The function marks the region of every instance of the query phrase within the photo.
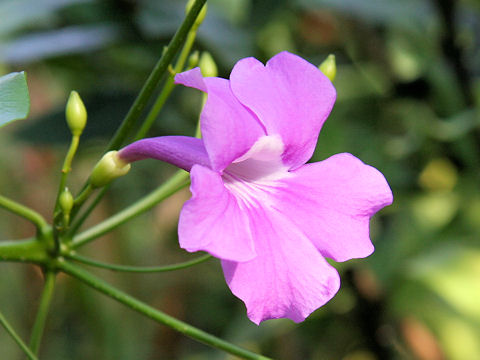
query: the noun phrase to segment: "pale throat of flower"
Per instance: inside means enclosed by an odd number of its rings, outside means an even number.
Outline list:
[[[268,199],[268,195],[274,192],[279,187],[283,187],[278,181],[294,175],[288,172],[289,168],[282,162],[282,155],[284,151],[284,145],[282,140],[279,135],[266,135],[259,138],[246,153],[232,162],[223,172],[222,176],[225,186],[235,195],[247,203],[253,205],[259,201],[264,201]]]

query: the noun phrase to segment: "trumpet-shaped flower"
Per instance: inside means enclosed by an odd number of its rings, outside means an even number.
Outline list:
[[[253,58],[243,59],[234,66],[229,80],[220,78],[203,78],[198,68],[176,75],[176,82],[208,93],[208,99],[201,114],[202,139],[178,136],[151,138],[138,141],[121,150],[118,155],[125,161],[131,162],[145,158],[155,158],[169,162],[190,172],[192,198],[185,203],[180,215],[178,233],[181,247],[191,252],[203,250],[220,259],[226,281],[232,292],[245,303],[249,318],[255,323],[274,318],[289,318],[296,322],[302,321],[313,311],[328,302],[340,288],[339,274],[324,258],[340,261],[369,256],[374,249],[369,237],[369,221],[374,213],[393,202],[392,193],[384,177],[379,171],[347,153],[337,154],[321,162],[307,163],[314,151],[320,129],[332,109],[336,96],[334,86],[316,67],[301,58],[283,51],[264,64]]]

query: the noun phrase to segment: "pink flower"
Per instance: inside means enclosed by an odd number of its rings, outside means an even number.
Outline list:
[[[220,78],[203,78],[198,68],[176,75],[176,82],[208,93],[208,99],[201,115],[202,139],[178,136],[143,139],[122,149],[119,156],[129,162],[149,157],[167,161],[190,172],[192,198],[185,203],[180,215],[178,232],[181,247],[191,252],[205,251],[220,259],[227,284],[235,295],[244,301],[250,319],[255,323],[274,318],[289,318],[296,322],[302,321],[312,312],[330,300],[340,288],[339,274],[324,258],[330,258],[338,262],[370,255],[374,249],[369,237],[369,219],[380,209],[392,203],[393,197],[387,181],[379,171],[347,153],[338,154],[320,162],[306,164],[314,152],[319,132],[333,106],[336,95],[333,85],[315,66],[290,53],[282,52],[263,64],[253,58],[246,58],[236,64],[228,80]]]

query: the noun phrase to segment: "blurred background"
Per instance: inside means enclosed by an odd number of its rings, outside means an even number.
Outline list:
[[[194,48],[212,53],[223,77],[227,77],[236,60],[253,55],[263,61],[286,49],[318,65],[331,53],[336,54],[338,100],[321,133],[313,161],[318,161],[338,152],[350,152],[384,173],[393,190],[396,202],[372,219],[371,235],[377,250],[369,258],[334,265],[343,277],[338,296],[299,325],[287,320],[268,321],[257,327],[247,319],[243,304],[228,291],[217,259],[174,273],[139,275],[94,271],[100,276],[159,309],[235,343],[277,359],[320,359],[373,360],[377,359],[468,360],[480,359],[480,118],[477,106],[480,100],[480,3],[472,0],[208,0],[209,10]],[[63,159],[70,138],[62,113],[70,90],[78,90],[88,108],[89,120],[70,178],[70,188],[77,193],[167,43],[183,19],[185,1],[168,0],[0,0],[0,75],[24,69],[27,73],[32,105],[29,119],[12,124],[0,130],[0,193],[29,205],[50,219]],[[195,342],[133,312],[65,276],[60,275],[40,355],[41,359],[113,359],[117,360],[178,359],[195,360],[233,358]],[[193,258],[177,246],[176,229],[178,214],[189,193],[186,188],[144,215],[82,249],[81,253],[106,262],[141,265],[167,264]],[[0,308],[24,338],[28,338],[42,285],[40,270],[30,265],[0,263]],[[100,222],[158,186],[174,172],[173,167],[150,160],[136,164],[128,176],[116,181],[86,226]],[[193,90],[176,88],[149,135],[193,134],[202,98]],[[0,214],[0,240],[29,237],[35,231],[28,223],[2,210]],[[21,353],[9,337],[0,330],[0,359],[22,359]]]

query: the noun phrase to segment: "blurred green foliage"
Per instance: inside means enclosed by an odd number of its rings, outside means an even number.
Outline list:
[[[287,320],[269,321],[258,327],[248,321],[242,303],[230,294],[216,260],[172,274],[122,275],[102,271],[100,275],[158,308],[235,343],[280,359],[442,359],[465,360],[478,358],[480,351],[480,178],[480,119],[478,105],[480,98],[480,5],[474,0],[263,0],[209,0],[209,13],[200,31],[196,48],[211,51],[224,78],[237,60],[252,55],[264,61],[281,50],[293,51],[317,65],[331,52],[337,58],[337,103],[320,136],[314,160],[320,160],[339,152],[350,152],[384,172],[394,192],[396,202],[373,219],[371,235],[377,251],[367,259],[336,264],[344,280],[339,295],[299,326]],[[184,1],[130,0],[1,0],[0,11],[0,75],[26,69],[32,101],[31,119],[4,127],[0,133],[0,190],[47,215],[52,211],[62,155],[69,139],[63,116],[64,105],[71,88],[80,92],[89,112],[89,121],[73,173],[77,192],[163,49],[183,17]],[[69,279],[61,277],[40,358],[49,359],[224,359],[228,357],[153,323]],[[189,256],[177,247],[176,223],[180,206],[189,197],[187,190],[173,196],[155,209],[88,247],[84,252],[100,260],[130,264],[165,264],[183,260]],[[35,313],[41,282],[38,270],[30,266],[0,263],[0,307],[22,335],[27,336]],[[170,166],[146,160],[113,186],[91,223],[98,222],[159,185],[173,172]],[[191,89],[176,89],[150,135],[193,134],[202,98]],[[3,211],[0,218],[0,239],[31,236],[33,228]],[[21,353],[7,336],[0,335],[1,359],[21,359]]]

